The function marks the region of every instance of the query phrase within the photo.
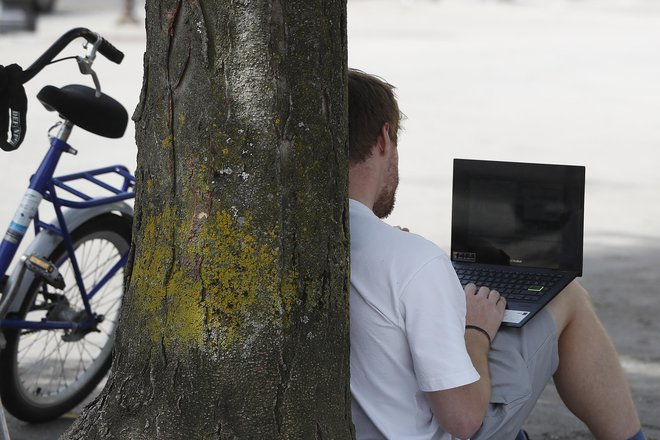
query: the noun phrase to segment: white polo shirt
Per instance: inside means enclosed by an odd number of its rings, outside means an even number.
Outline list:
[[[368,207],[354,200],[350,200],[351,266],[350,316],[351,330],[351,385],[353,419],[358,440],[387,438],[395,440],[416,439],[452,439],[451,435],[444,432],[432,414],[425,392],[449,389],[475,382],[479,377],[466,350],[464,339],[466,306],[463,290],[446,254],[434,244],[418,235],[401,231],[378,219]]]

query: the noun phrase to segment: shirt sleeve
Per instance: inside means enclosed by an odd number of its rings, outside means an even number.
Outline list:
[[[464,336],[465,330],[466,303],[464,293],[448,258],[443,255],[431,260],[415,273],[404,288],[400,301],[403,319],[416,377],[420,390],[427,392],[438,391],[458,387],[477,381],[480,377],[473,365],[466,348]]]

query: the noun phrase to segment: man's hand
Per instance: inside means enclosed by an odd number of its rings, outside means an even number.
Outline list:
[[[493,341],[501,324],[506,304],[506,300],[496,290],[491,290],[487,287],[482,287],[477,290],[476,284],[470,283],[464,287],[467,305],[466,324],[477,326],[485,330]]]

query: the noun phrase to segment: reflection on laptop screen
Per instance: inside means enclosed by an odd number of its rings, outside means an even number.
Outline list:
[[[464,160],[456,159],[454,165],[454,182],[452,216],[452,260],[457,261],[581,271],[582,261],[583,211],[584,197],[584,167]]]

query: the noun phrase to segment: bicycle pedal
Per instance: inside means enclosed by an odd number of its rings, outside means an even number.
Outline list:
[[[63,290],[65,286],[64,280],[56,266],[51,262],[45,259],[32,255],[25,260],[26,268],[32,272],[43,281],[59,290]]]

